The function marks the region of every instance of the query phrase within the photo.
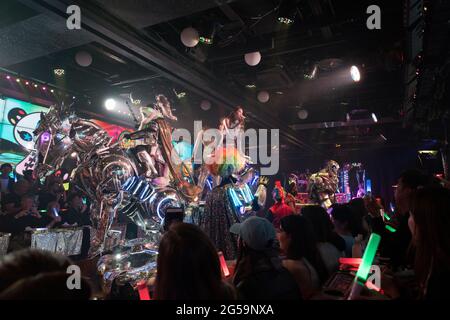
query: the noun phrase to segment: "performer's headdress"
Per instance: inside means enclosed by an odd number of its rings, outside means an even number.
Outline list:
[[[285,193],[280,181],[275,181],[275,187],[273,191],[273,195],[276,200],[281,200],[282,203],[284,203]]]

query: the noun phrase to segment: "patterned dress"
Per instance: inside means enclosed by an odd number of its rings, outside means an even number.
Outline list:
[[[232,184],[225,184],[227,185],[215,187],[206,197],[204,211],[200,226],[206,233],[214,244],[218,251],[222,251],[226,260],[231,260],[237,258],[237,236],[230,233],[229,228],[235,223],[241,222],[230,201],[228,195],[228,189],[232,187]]]

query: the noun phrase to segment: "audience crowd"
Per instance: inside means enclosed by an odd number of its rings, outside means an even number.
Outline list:
[[[450,190],[418,170],[407,170],[400,175],[395,192],[395,212],[385,208],[382,201],[370,195],[353,199],[348,204],[334,204],[328,211],[318,205],[307,205],[298,210],[283,200],[293,201],[291,196],[278,186],[273,193],[275,204],[267,210],[265,217],[253,216],[231,226],[229,232],[237,236],[238,243],[236,260],[227,262],[231,275],[226,276],[216,248],[202,229],[195,225],[175,221],[165,230],[159,248],[156,278],[148,283],[152,298],[162,300],[175,299],[188,300],[283,299],[300,300],[317,299],[328,279],[339,270],[340,258],[362,258],[372,232],[382,236],[377,256],[387,262],[389,267],[382,271],[381,292],[390,299],[441,299],[450,298],[447,288],[450,281],[446,276],[450,269]],[[65,193],[60,176],[51,175],[41,184],[30,171],[19,181],[10,178],[12,167],[6,164],[1,166],[1,202],[0,231],[18,234],[29,228],[44,227],[48,228],[90,225],[89,210],[79,193]],[[86,290],[75,296],[59,285],[64,277],[61,273],[70,262],[67,258],[32,250],[12,252],[0,262],[0,298],[16,298],[27,292],[24,297],[34,298],[44,295],[88,299],[92,291]],[[411,275],[405,282],[405,274]],[[50,284],[42,288],[41,283]]]

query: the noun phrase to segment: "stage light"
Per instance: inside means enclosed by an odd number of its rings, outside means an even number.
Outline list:
[[[46,91],[46,87],[41,88],[45,91]]]
[[[278,17],[278,21],[281,23],[288,25],[293,23],[295,21],[291,19],[286,17]]]
[[[437,155],[438,151],[436,150],[419,150],[418,153],[422,155],[427,155],[435,157]]]
[[[64,75],[65,74],[65,70],[61,68],[55,68],[53,71],[56,76],[60,77]]]
[[[52,93],[54,93],[54,90],[52,89],[49,91]]]
[[[214,41],[210,38],[205,37],[201,36],[200,38],[199,36],[199,41],[202,43],[209,45],[211,45],[213,42]]]
[[[27,80],[25,84],[28,85],[29,85],[29,82]]]
[[[8,75],[7,74],[6,79],[10,80],[8,79],[10,79],[12,78]]]
[[[180,93],[176,93],[177,98],[180,99],[185,97],[186,96],[186,92],[178,92]]]
[[[296,1],[294,0],[285,0],[283,1],[282,1],[278,10],[278,16],[277,18],[278,22],[282,23],[283,24],[288,25],[292,24],[295,20],[296,12],[297,14]]]
[[[105,104],[105,108],[110,111],[114,110],[116,106],[116,101],[114,99],[110,98],[106,100],[104,106]]]
[[[37,88],[39,86],[36,84],[34,84],[34,87]]]
[[[71,155],[72,158],[76,158],[77,156],[77,152],[72,152]]]
[[[17,77],[16,82],[20,83],[20,79],[18,78]]]
[[[354,82],[356,82],[360,81],[360,77],[361,78],[359,69],[355,66],[352,66],[350,69],[350,73],[352,78]]]
[[[373,114],[372,112],[371,116],[374,122],[377,123],[378,121],[377,117],[374,112]]]

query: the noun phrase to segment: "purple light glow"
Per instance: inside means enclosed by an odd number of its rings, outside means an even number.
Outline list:
[[[51,136],[49,132],[45,132],[43,133],[42,133],[41,137],[41,141],[42,143],[50,141],[50,138]]]

